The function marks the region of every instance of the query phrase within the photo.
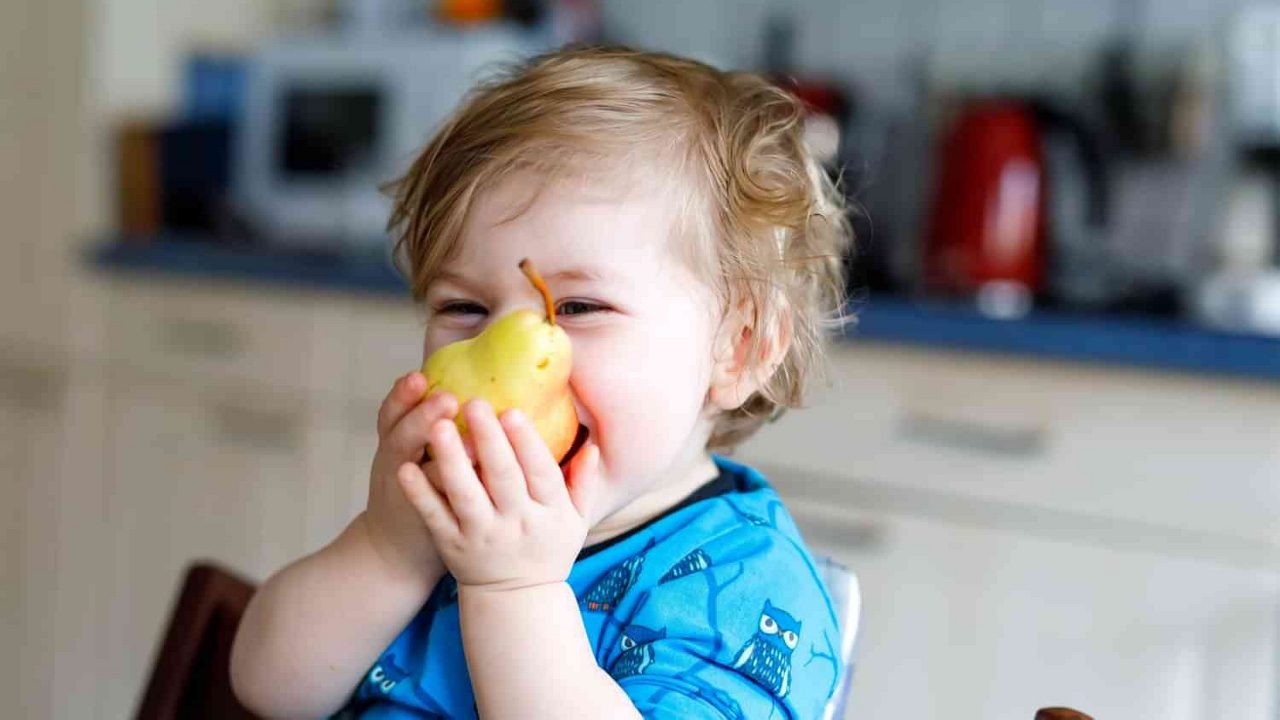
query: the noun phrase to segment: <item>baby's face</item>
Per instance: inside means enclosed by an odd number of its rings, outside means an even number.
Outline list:
[[[477,198],[463,228],[460,252],[428,290],[424,359],[441,346],[477,335],[499,317],[523,307],[543,312],[540,296],[516,266],[528,256],[547,283],[558,306],[558,321],[572,341],[573,367],[570,380],[580,418],[599,447],[607,486],[602,517],[656,483],[671,479],[702,454],[711,416],[704,402],[711,377],[712,342],[719,316],[713,292],[672,249],[673,208],[664,195],[643,189],[597,191],[558,184],[548,186],[522,214],[506,219],[526,204],[537,177],[518,174]]]

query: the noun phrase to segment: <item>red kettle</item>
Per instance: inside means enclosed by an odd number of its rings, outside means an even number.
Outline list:
[[[1075,225],[1095,228],[1104,220],[1106,195],[1104,167],[1097,143],[1079,121],[1039,100],[989,99],[966,104],[945,135],[940,148],[933,202],[924,240],[922,268],[926,289],[940,294],[972,296],[993,283],[1025,293],[1028,299],[1049,289],[1053,233]],[[1074,160],[1063,162],[1063,152],[1048,153],[1050,148],[1062,149],[1064,136],[1072,140]],[[1079,220],[1063,219],[1079,205],[1073,198],[1087,198],[1088,208],[1080,208]],[[1085,188],[1066,188],[1067,183],[1082,183]],[[1059,190],[1059,205],[1055,206],[1054,190]]]
[[[1042,199],[1044,192],[1044,164],[1037,123],[1029,107],[1015,101],[985,101],[963,108],[942,143],[933,207],[925,242],[924,270],[927,289],[950,294],[972,295],[988,283],[1000,281],[1018,284],[1033,293],[1043,288],[1044,273],[1045,223]]]

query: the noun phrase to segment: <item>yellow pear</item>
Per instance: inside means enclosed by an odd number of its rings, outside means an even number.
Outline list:
[[[570,338],[557,323],[555,305],[549,290],[528,259],[523,259],[518,266],[544,298],[545,315],[526,309],[514,311],[498,319],[476,337],[451,343],[433,352],[421,369],[428,382],[427,396],[441,390],[456,395],[460,406],[473,398],[484,398],[500,414],[510,408],[518,408],[527,416],[558,462],[562,462],[574,447],[579,434],[579,423],[569,386],[572,359]],[[460,412],[455,420],[461,434],[467,432],[466,422]]]

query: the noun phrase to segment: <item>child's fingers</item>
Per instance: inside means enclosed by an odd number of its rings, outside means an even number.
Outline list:
[[[410,461],[421,461],[424,448],[427,443],[429,433],[433,425],[441,419],[452,418],[457,414],[458,406],[456,397],[449,393],[438,392],[419,403],[402,417],[399,421],[383,439],[383,444],[397,460]]]
[[[493,518],[494,508],[489,496],[482,485],[463,446],[456,425],[451,420],[439,420],[432,426],[429,436],[429,444],[438,475],[439,485],[463,532],[467,533],[486,524]]]
[[[416,405],[421,401],[427,385],[425,377],[419,372],[414,371],[398,378],[379,408],[377,419],[377,431],[380,438],[385,436]]]
[[[427,528],[438,543],[444,539],[454,537],[459,531],[459,524],[443,495],[428,480],[421,467],[413,463],[403,463],[399,468],[396,475],[398,483],[407,500],[418,512]]]
[[[572,460],[566,477],[569,497],[580,516],[593,521],[592,513],[595,499],[602,481],[600,469],[600,456],[599,447],[593,442],[588,442],[583,446]]]
[[[553,505],[564,499],[566,493],[563,473],[556,462],[549,449],[525,414],[515,409],[504,412],[500,419],[510,444],[524,473],[529,497],[542,505]]]
[[[529,495],[523,472],[506,434],[494,413],[491,405],[482,399],[471,399],[463,409],[469,431],[474,443],[482,480],[498,512],[502,513],[516,510],[529,500]]]

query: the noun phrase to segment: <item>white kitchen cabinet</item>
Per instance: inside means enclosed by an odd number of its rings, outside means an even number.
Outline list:
[[[379,403],[363,397],[351,397],[339,406],[325,409],[313,430],[318,434],[312,457],[323,456],[322,460],[314,461],[309,483],[308,508],[307,552],[315,551],[332,541],[366,507],[371,463],[378,444],[376,421]]]
[[[189,387],[146,383],[141,379],[116,376],[111,379],[110,398],[111,424],[104,480],[110,489],[106,512],[110,533],[103,539],[109,550],[103,578],[109,600],[101,611],[107,638],[99,662],[110,671],[95,688],[100,706],[99,717],[123,717],[135,711],[180,577],[181,567],[189,558],[179,555],[194,549],[191,539],[211,522],[226,522],[227,536],[238,530],[231,519],[218,518],[215,507],[183,505],[174,496],[193,494],[183,487],[203,483],[206,476],[196,465],[203,458],[200,404]],[[197,541],[195,545],[202,551],[210,550]]]
[[[106,598],[98,583],[102,559],[104,487],[100,480],[103,452],[105,396],[100,372],[93,364],[57,362],[5,350],[0,366],[0,564],[0,684],[13,683],[0,691],[0,697],[9,698],[18,718],[93,717],[95,699],[85,693],[67,692],[67,678],[74,678],[85,687],[95,687],[100,629],[96,609]]]
[[[259,580],[307,550],[308,492],[314,470],[313,443],[324,436],[310,430],[312,418],[305,398],[287,393],[205,384],[115,367],[110,382],[111,429],[107,471],[110,560],[108,564],[109,601],[103,621],[109,632],[99,663],[113,674],[97,685],[101,695],[100,717],[124,717],[136,707],[185,568],[196,559],[210,559]]]
[[[351,359],[346,378],[345,386],[351,398],[366,402],[381,403],[395,379],[411,371],[419,369],[423,363],[423,346],[425,326],[425,312],[407,299],[374,299],[352,301],[347,309],[350,325],[348,348]]]
[[[1249,567],[1111,546],[1088,536],[1066,539],[989,527],[968,518],[941,519],[879,509],[876,501],[862,507],[856,489],[836,498],[799,487],[813,478],[778,467],[770,473],[784,496],[803,497],[789,503],[810,545],[855,569],[862,591],[862,612],[855,673],[847,717],[861,720],[952,717],[991,720],[1030,720],[1038,707],[1072,706],[1096,717],[1132,720],[1272,720],[1277,709],[1280,570],[1274,567]]]
[[[423,312],[406,299],[351,299],[343,310],[348,326],[343,345],[350,360],[341,384],[344,393],[336,407],[326,409],[325,433],[334,433],[324,446],[337,452],[335,463],[317,475],[315,519],[310,545],[316,548],[333,539],[366,506],[370,468],[377,445],[376,418],[381,404],[396,378],[421,367],[424,324]]]
[[[303,393],[341,393],[340,386],[348,360],[347,331],[340,302],[320,293],[270,291],[229,283],[125,276],[112,283],[107,331],[106,359],[113,364],[152,372],[189,377],[193,381],[263,387]]]
[[[316,412],[311,425],[314,441],[309,453],[308,488],[304,546],[306,554],[318,550],[333,540],[365,506],[371,451],[352,454],[351,420],[347,403],[339,401]],[[284,565],[282,564],[267,570],[262,579]]]
[[[815,393],[811,407],[790,412],[747,443],[737,456],[764,469],[797,514],[812,544],[842,560],[858,574],[863,594],[862,633],[849,718],[962,717],[1029,719],[1037,707],[1068,704],[1098,717],[1269,720],[1280,710],[1280,624],[1280,388],[1270,384],[860,343],[836,348],[833,390]]]
[[[54,547],[47,543],[45,531],[55,512],[46,489],[26,483],[27,478],[49,476],[42,472],[49,460],[47,450],[58,421],[57,411],[64,399],[56,373],[7,357],[0,361],[0,697],[9,698],[29,712],[48,711],[49,678],[31,669],[52,666],[53,650],[44,640],[53,633],[52,618],[41,612],[45,598],[40,594],[52,586],[55,571],[41,576],[46,581],[37,587],[28,583],[28,570],[34,567],[55,568]]]
[[[811,407],[790,412],[752,438],[739,452],[746,460],[783,463],[829,475],[867,480],[902,488],[981,500],[1006,508],[1042,508],[1107,522],[1134,522],[1171,541],[1251,560],[1280,558],[1280,386],[1272,384],[859,343],[837,347],[832,365],[834,388],[814,391]]]

